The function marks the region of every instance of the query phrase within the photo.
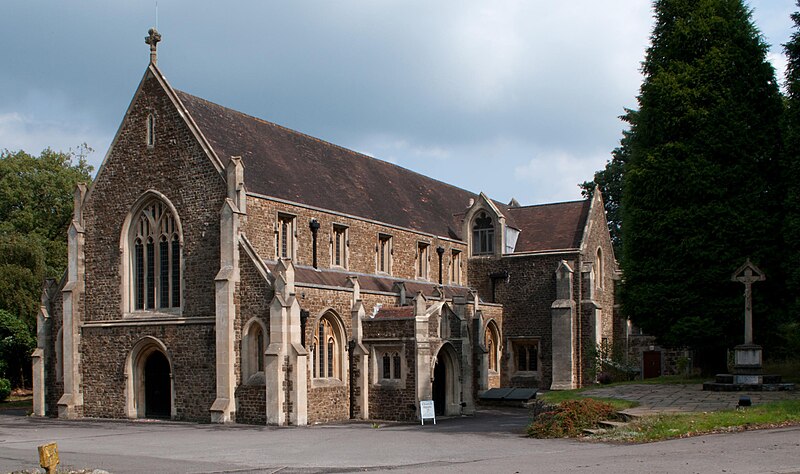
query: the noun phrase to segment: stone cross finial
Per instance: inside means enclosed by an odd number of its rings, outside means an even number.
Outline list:
[[[150,28],[148,32],[148,36],[145,37],[145,43],[150,46],[150,61],[153,65],[157,65],[157,43],[161,41],[161,34],[154,28]]]
[[[744,344],[753,344],[752,325],[752,291],[751,287],[753,283],[760,281],[764,281],[766,278],[763,272],[754,265],[748,259],[743,266],[738,269],[732,276],[732,281],[737,281],[745,285],[745,331]]]

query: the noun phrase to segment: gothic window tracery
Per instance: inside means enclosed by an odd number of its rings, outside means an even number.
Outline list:
[[[159,200],[152,200],[139,211],[134,220],[134,231],[132,237],[133,281],[133,309],[141,311],[162,309],[179,308],[181,303],[181,238],[175,216],[167,206]]]
[[[313,378],[322,379],[342,379],[342,364],[341,357],[342,345],[341,336],[339,332],[338,325],[331,314],[326,314],[320,318],[316,327],[313,340],[314,344],[313,364],[312,371]]]

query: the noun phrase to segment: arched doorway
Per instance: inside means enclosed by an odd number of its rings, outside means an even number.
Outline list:
[[[447,372],[446,365],[443,360],[443,355],[440,353],[437,357],[436,364],[434,368],[434,377],[432,389],[432,396],[434,403],[436,415],[444,415],[447,402]]]
[[[158,351],[153,351],[147,358],[144,367],[144,375],[143,379],[145,396],[145,416],[148,418],[170,418],[171,412],[171,395],[170,368],[168,360],[162,352]]]
[[[437,415],[455,415],[460,414],[461,405],[460,400],[459,365],[457,361],[457,356],[453,347],[449,344],[445,344],[438,352],[433,372],[432,397]]]
[[[172,382],[172,364],[170,356],[164,343],[158,339],[150,336],[146,336],[139,340],[132,348],[126,361],[126,387],[125,391],[126,403],[126,413],[129,418],[171,418],[175,417],[174,408],[174,388]]]

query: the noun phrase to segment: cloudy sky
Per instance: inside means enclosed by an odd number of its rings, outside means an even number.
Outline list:
[[[618,118],[626,107],[633,107],[641,80],[639,70],[653,22],[649,0],[489,1],[236,1],[158,0],[158,28],[164,37],[159,46],[159,65],[173,87],[238,110],[280,124],[506,202],[515,196],[523,205],[580,198],[577,184],[592,177],[594,171],[603,167],[625,126]],[[79,1],[3,0],[0,4],[0,58],[0,148],[37,153],[46,147],[67,150],[85,142],[96,150],[88,158],[96,168],[102,160],[148,62],[149,51],[142,38],[156,21],[156,1]],[[794,0],[750,0],[754,20],[773,49],[770,57],[781,75],[784,67],[780,45],[789,39]]]

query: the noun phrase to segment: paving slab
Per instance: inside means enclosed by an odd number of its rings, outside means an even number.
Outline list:
[[[710,392],[702,390],[702,384],[625,384],[590,389],[584,392],[586,395],[621,399],[638,402],[639,406],[625,411],[640,416],[648,414],[717,411],[736,408],[740,397],[746,396],[751,399],[753,406],[763,403],[793,399],[800,399],[800,391],[766,392],[757,391],[727,392]]]

